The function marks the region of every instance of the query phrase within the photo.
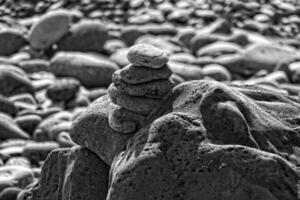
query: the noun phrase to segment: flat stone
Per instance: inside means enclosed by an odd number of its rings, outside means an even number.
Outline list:
[[[173,87],[174,87],[174,83],[169,79],[167,80],[158,80],[145,83],[137,84],[132,85],[124,82],[125,81],[120,80],[118,81],[114,81],[114,84],[117,89],[121,92],[127,95],[139,97],[151,98],[156,99],[161,99],[169,93],[171,92]]]
[[[25,71],[27,73],[45,72],[49,72],[50,70],[49,65],[50,67],[50,65],[49,61],[44,60],[40,59],[34,59],[30,60],[27,60],[21,61],[18,63],[18,67]]]
[[[138,97],[126,95],[116,88],[116,87],[113,83],[109,86],[108,90],[108,94],[112,101],[114,103],[128,110],[144,115],[148,115],[152,111],[159,105],[160,101],[161,100],[142,97]]]
[[[115,71],[112,76],[112,80],[113,82],[117,82],[121,80],[129,84],[138,84],[150,82],[156,80],[166,80],[171,76],[172,72],[168,66],[166,64],[164,67],[157,69],[150,69],[146,67],[136,67],[131,64],[130,64],[120,70]]]
[[[36,164],[41,161],[44,161],[48,155],[51,151],[56,149],[60,147],[59,146],[58,143],[51,141],[47,142],[36,142],[25,145],[23,150],[22,155],[30,160],[31,162]]]
[[[167,53],[166,53],[160,49],[151,45],[145,44],[138,44],[131,47],[128,52],[127,57],[129,61],[129,62],[138,67],[139,66],[147,67],[155,69],[163,67],[168,61],[168,57]]]

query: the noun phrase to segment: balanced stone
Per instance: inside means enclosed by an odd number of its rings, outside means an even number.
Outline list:
[[[129,61],[129,62],[136,66],[143,66],[155,69],[157,69],[162,67],[167,63],[169,59],[167,53],[160,49],[151,45],[145,44],[138,44],[131,47],[128,52],[127,57]]]
[[[118,89],[116,87],[114,84],[111,84],[108,89],[108,94],[112,101],[114,103],[128,110],[144,115],[148,115],[152,111],[159,105],[160,101],[161,100],[142,97],[136,97],[128,95],[125,94]]]
[[[171,91],[174,86],[174,83],[169,79],[167,80],[160,80],[144,83],[134,85],[128,84],[121,80],[119,81],[115,81],[114,84],[117,89],[123,93],[127,95],[133,96],[144,97],[148,98],[161,99],[167,94]]]
[[[152,69],[145,67],[138,67],[134,66],[130,64],[120,70],[115,71],[112,76],[112,80],[113,82],[121,80],[129,84],[137,84],[144,83],[156,80],[165,80],[169,78],[171,76],[172,72],[168,66],[166,65],[161,68],[157,69]]]
[[[115,109],[110,112],[108,118],[109,122],[109,126],[114,130],[118,132],[127,133],[131,133],[135,131],[141,126],[145,119],[145,117],[144,116],[131,111],[125,109],[121,107],[117,106]]]

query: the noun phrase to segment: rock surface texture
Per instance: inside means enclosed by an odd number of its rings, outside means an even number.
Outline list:
[[[200,196],[204,199],[280,199],[289,200],[298,198],[299,184],[299,148],[300,144],[299,133],[299,122],[300,106],[297,100],[280,93],[254,86],[244,86],[228,85],[214,81],[192,81],[181,84],[174,88],[171,95],[164,99],[152,113],[146,117],[143,127],[133,134],[127,135],[114,131],[109,125],[110,113],[119,107],[111,102],[107,96],[102,97],[92,104],[74,123],[71,132],[71,136],[77,143],[90,149],[111,166],[107,198],[108,200],[151,199],[196,199]],[[57,173],[56,170],[44,169],[42,174]],[[39,184],[50,184],[49,180],[42,178]],[[33,196],[39,193],[32,187]],[[51,155],[46,162],[52,161]],[[56,175],[62,178],[65,175]]]

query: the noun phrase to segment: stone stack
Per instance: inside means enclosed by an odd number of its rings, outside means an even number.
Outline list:
[[[127,133],[131,133],[137,130],[143,123],[145,119],[161,102],[172,89],[174,85],[170,78],[172,73],[167,64],[169,59],[167,53],[153,46],[146,44],[139,44],[130,48],[127,55],[130,64],[114,73],[112,77],[112,83],[108,89],[108,95],[114,104],[119,105],[109,113],[109,124],[112,129],[118,132]]]

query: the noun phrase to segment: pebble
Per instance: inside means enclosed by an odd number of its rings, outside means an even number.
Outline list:
[[[28,93],[33,94],[34,92],[33,86],[29,79],[24,71],[14,66],[8,65],[0,65],[0,94],[7,96],[9,96],[22,93]]]
[[[14,121],[12,118],[5,114],[1,113],[0,114],[0,139],[3,140],[14,138],[19,139],[28,139],[30,138],[28,134],[21,129]]]
[[[111,82],[111,76],[113,72],[120,68],[117,65],[108,59],[100,56],[96,56],[89,54],[85,53],[73,52],[58,52],[52,59],[50,65],[50,70],[57,76],[62,77],[72,77],[78,79],[83,86],[90,87],[101,87],[108,86]]]
[[[16,200],[19,193],[21,192],[21,188],[15,187],[7,187],[9,188],[5,188],[0,194],[0,200]]]
[[[65,79],[60,79],[51,84],[47,89],[46,92],[47,97],[53,101],[57,102],[64,101],[64,102],[69,101],[75,98],[79,90],[80,84],[81,83],[77,80],[73,78],[63,78]]]
[[[156,108],[159,104],[161,100],[147,98],[143,97],[136,97],[127,95],[119,90],[118,90],[114,84],[111,84],[108,89],[108,94],[112,101],[114,103],[126,109],[143,115],[147,115],[154,110],[152,109]]]
[[[33,182],[34,178],[33,173],[30,168],[18,166],[4,166],[0,167],[0,177],[1,181],[0,186],[0,191],[2,191],[6,188],[13,187],[25,188],[28,185]]]
[[[160,99],[162,98],[171,91],[174,86],[174,82],[173,84],[171,80],[160,80],[144,83],[132,85],[127,83],[121,80],[119,81],[114,81],[114,84],[117,89],[121,92],[127,95],[141,97],[145,97],[149,98]]]
[[[59,11],[54,11],[50,12],[45,15],[42,16],[31,28],[29,34],[29,39],[30,45],[34,48],[39,50],[43,50],[48,48],[52,45],[60,40],[64,36],[68,33],[70,27],[71,21],[71,16],[69,12],[64,10],[57,10]]]
[[[3,29],[5,30],[0,30],[0,55],[3,56],[9,56],[17,52],[24,46],[27,44],[27,39],[26,39],[21,31],[13,29]]]
[[[57,47],[59,51],[69,51],[90,52],[94,51],[97,52],[101,52],[103,49],[106,42],[108,38],[108,31],[105,25],[105,24],[100,21],[96,20],[83,20],[75,24],[70,27],[70,33],[68,34],[64,37],[57,43]]]
[[[129,62],[135,66],[140,67],[147,67],[155,69],[158,69],[164,66],[168,61],[168,55],[163,51],[151,45],[145,44],[137,44],[130,48],[127,55]]]
[[[16,116],[18,111],[16,106],[14,102],[12,100],[5,97],[1,95],[0,96],[0,112],[7,114],[10,116],[14,117]]]

